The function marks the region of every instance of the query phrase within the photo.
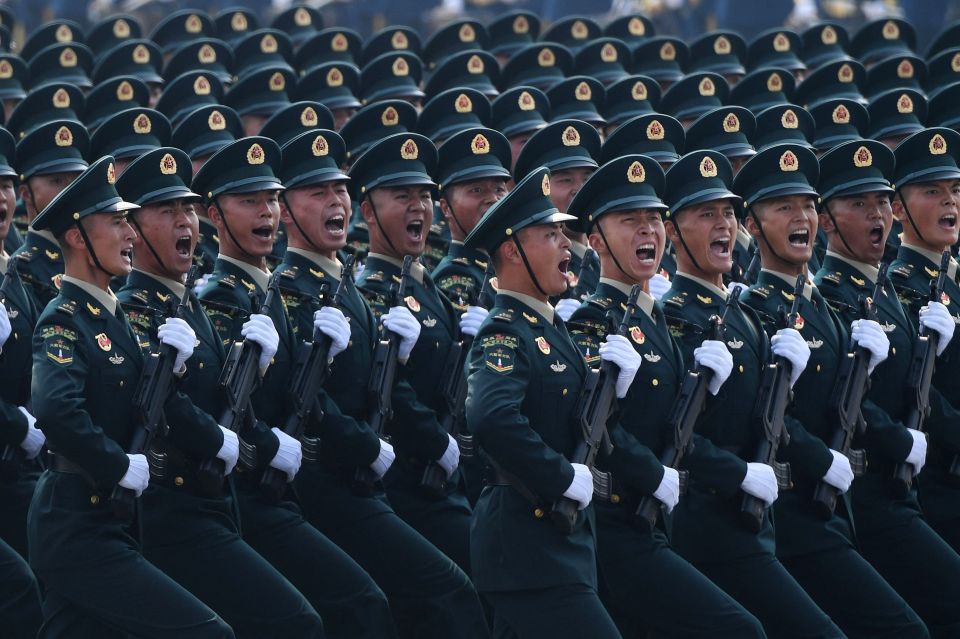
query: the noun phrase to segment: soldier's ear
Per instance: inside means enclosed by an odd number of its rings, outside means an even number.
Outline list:
[[[86,249],[86,243],[78,228],[72,226],[63,233],[60,239],[62,244],[73,250]]]
[[[588,236],[588,245],[599,255],[605,255],[608,251],[607,246],[599,232],[596,231],[596,226],[594,229]]]
[[[747,231],[750,235],[756,238],[760,238],[760,233],[758,225],[754,215],[748,213],[740,223]]]
[[[900,196],[898,195],[891,199],[891,205],[892,211],[894,218],[901,222],[902,222],[906,219],[905,214],[903,203]]]
[[[817,215],[818,217],[819,227],[826,233],[834,232],[836,228],[830,215],[822,212]]]
[[[664,221],[664,225],[666,236],[671,242],[675,244],[679,242],[679,234],[677,233],[676,224],[675,220],[673,218]]]
[[[360,211],[363,218],[367,225],[372,228],[376,222],[373,212],[373,207],[371,206],[370,199],[374,196],[370,194],[364,197],[360,203]]]

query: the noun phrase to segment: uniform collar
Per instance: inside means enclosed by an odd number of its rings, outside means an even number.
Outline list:
[[[485,269],[490,256],[487,253],[480,249],[467,248],[462,242],[455,240],[450,240],[448,252],[452,257],[458,257],[474,261],[479,266]]]
[[[850,259],[835,252],[829,250],[825,253],[827,257],[831,257],[847,264],[854,268],[867,278],[872,283],[876,283],[879,273],[879,269],[875,266],[855,260]]]
[[[343,265],[336,259],[331,259],[323,255],[313,251],[294,247],[288,247],[286,251],[300,256],[312,262],[318,266],[330,276],[339,277]]]
[[[654,299],[649,295],[641,290],[637,300],[638,307],[650,318],[653,319]],[[624,294],[628,299],[633,287],[612,278],[601,277],[599,282],[615,289]]]
[[[589,247],[575,240],[571,240],[571,245],[570,249],[572,253],[578,257],[578,258],[583,259]]]
[[[9,256],[5,251],[0,251],[0,271],[5,272],[8,264]]]
[[[761,271],[786,283],[790,288],[791,294],[796,281],[796,276],[794,276],[769,269],[762,268]],[[803,291],[803,297],[808,301],[812,301],[812,294],[815,287],[810,281],[808,277],[805,280]]]
[[[85,281],[65,274],[62,279],[62,283],[70,283],[76,286],[91,296],[105,308],[110,314],[115,315],[118,301],[110,289],[104,290],[91,283]]]
[[[28,231],[46,240],[54,245],[59,247],[59,243],[54,235],[48,230],[36,230],[31,226]]]
[[[752,239],[751,235],[748,233],[742,224],[740,224],[737,229],[736,238],[736,243],[741,246],[744,250],[748,250],[750,246]]]
[[[935,268],[939,268],[942,253],[937,253],[905,242],[900,245],[928,259]],[[953,281],[956,281],[956,277],[958,264],[955,258],[951,256],[948,266],[947,277]]]
[[[679,271],[676,272],[676,277],[681,277],[689,280],[706,289],[712,293],[718,296],[721,301],[726,301],[728,294],[728,292],[705,280],[687,273]]]
[[[548,323],[553,324],[555,312],[552,306],[548,303],[537,299],[528,295],[503,288],[498,288],[497,294],[513,298],[528,306],[546,319]]]
[[[235,266],[251,277],[258,287],[263,291],[267,290],[269,283],[270,272],[262,270],[249,264],[225,255],[221,253],[217,258]]]
[[[150,278],[156,281],[169,290],[178,299],[182,299],[186,289],[185,285],[183,283],[160,276],[149,272],[134,268],[134,271]]]
[[[422,285],[424,280],[425,268],[415,259],[412,263],[410,272],[417,282]],[[367,257],[372,257],[388,263],[402,269],[403,262],[393,257],[378,253],[370,252]]]

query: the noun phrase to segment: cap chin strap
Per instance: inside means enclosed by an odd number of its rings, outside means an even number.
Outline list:
[[[791,261],[785,259],[775,250],[764,232],[763,226],[755,212],[752,205],[747,207],[747,212],[754,220],[758,228],[761,238],[767,246],[771,253],[780,261],[795,266],[799,266]]]
[[[381,234],[395,255],[402,255],[393,244],[381,223],[378,212],[374,203],[372,197],[369,193],[366,199],[369,204],[374,215],[375,220]]]
[[[530,279],[538,291],[547,298],[550,297],[541,286],[530,265],[521,243],[515,233],[510,236],[518,250]]]
[[[279,197],[283,202],[286,208],[298,231],[301,235],[313,248],[318,253],[323,253],[323,251],[313,240],[310,236],[300,224],[294,214],[293,210],[284,194],[286,193],[281,193]],[[346,223],[346,215],[344,219]]]
[[[443,197],[447,202],[451,217],[456,224],[459,229],[463,234],[465,238],[469,234],[462,225],[456,215],[450,198],[446,196],[447,188],[444,191]]]
[[[627,277],[631,282],[635,279],[624,270],[616,256],[608,240],[607,239],[599,219],[595,225],[606,246],[608,252],[613,260],[615,265],[623,275]]]
[[[26,187],[34,210],[34,218],[41,212],[38,209],[36,202],[36,198],[32,188],[29,182],[29,178],[23,182]]]
[[[905,197],[903,195],[901,188],[898,186],[895,191],[895,195],[899,198],[904,211],[909,222],[914,231],[917,235],[918,239],[923,243],[926,244],[927,242],[920,231],[908,209]]]
[[[697,261],[692,254],[683,238],[680,230],[679,223],[674,220],[671,220],[681,245],[693,264],[699,271],[704,272]]]
[[[85,243],[87,249],[95,264],[98,269],[112,278],[120,276],[120,274],[111,273],[111,272],[104,268],[98,258],[93,245],[82,224],[82,220],[77,219],[74,224],[78,229]]]
[[[228,224],[227,219],[222,208],[221,207],[217,196],[212,200],[219,213],[224,226],[234,245],[246,256],[252,260],[260,260],[261,258],[250,253],[245,249],[243,247],[232,232]]]
[[[127,217],[135,229],[142,240],[152,254],[154,258],[159,265],[165,272],[170,273],[172,272],[163,261],[152,245],[152,243],[148,240],[141,227],[134,217],[132,215]]]
[[[827,201],[825,199],[822,204],[822,208],[828,216],[833,224],[835,232],[842,242],[851,256],[856,255],[844,237],[836,220],[829,208]]]

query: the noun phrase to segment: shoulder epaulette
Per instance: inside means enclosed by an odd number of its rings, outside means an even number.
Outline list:
[[[364,281],[375,282],[382,282],[384,279],[384,275],[382,271],[375,271],[369,275],[364,277]]]
[[[50,261],[54,262],[60,260],[60,253],[57,251],[52,251],[48,249],[45,249],[44,252],[45,257]]]
[[[131,297],[132,297],[143,303],[144,305],[148,304],[149,297],[147,289],[140,289],[131,293]]]
[[[34,255],[34,251],[35,247],[26,247],[13,256],[18,259],[25,263],[29,262],[33,259]]]
[[[842,277],[842,273],[838,271],[828,273],[823,276],[822,279],[831,282],[835,284],[840,284],[841,279]]]
[[[285,268],[281,271],[280,276],[287,279],[295,279],[298,274],[298,267],[294,266],[290,266]]]
[[[611,306],[612,302],[610,298],[593,295],[588,297],[586,301],[602,309],[607,309]]]
[[[773,286],[771,285],[759,286],[759,285],[749,289],[749,293],[758,297],[762,299],[767,299],[773,291]]]
[[[217,285],[232,289],[236,287],[236,278],[233,274],[229,274],[217,281]]]
[[[492,315],[491,319],[495,321],[508,322],[512,322],[514,318],[514,309],[503,309],[499,311]]]
[[[905,279],[910,277],[913,273],[914,269],[914,265],[907,263],[903,263],[890,270],[891,277],[896,277]]]
[[[675,294],[671,296],[661,300],[664,305],[667,305],[680,308],[683,307],[685,301],[683,298],[683,294]]]
[[[73,316],[76,312],[76,303],[72,300],[66,300],[58,305],[55,310],[68,316]]]
[[[470,264],[469,260],[466,259],[466,258],[458,257],[457,258],[453,258],[451,261],[455,263],[464,265],[469,266]]]

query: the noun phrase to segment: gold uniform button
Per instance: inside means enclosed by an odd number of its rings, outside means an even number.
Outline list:
[[[891,350],[893,355],[896,355],[896,348],[894,347],[893,346]]]
[[[562,391],[562,395],[565,396],[568,394],[568,389],[564,388]]]
[[[738,369],[741,374],[744,373],[744,367],[741,363],[741,365],[739,365]]]
[[[820,364],[817,364],[816,368],[816,372],[821,372],[821,368],[822,368]]]
[[[119,385],[121,387],[123,387],[125,382],[123,381],[125,380],[120,380]]]
[[[93,505],[98,505],[99,501],[99,496],[95,494],[90,496],[90,503]]]
[[[540,508],[536,508],[534,511],[534,515],[537,519],[541,519],[545,516],[545,512],[544,510]]]
[[[204,362],[200,362],[198,366],[198,368],[202,370],[204,367]]]
[[[614,504],[618,504],[621,500],[620,496],[617,494],[611,494],[610,498],[610,502]]]
[[[659,380],[655,378],[651,380],[651,382],[653,386],[658,386],[659,384]]]
[[[175,485],[178,487],[182,486],[184,484],[184,480],[182,476],[176,476],[174,480]]]

